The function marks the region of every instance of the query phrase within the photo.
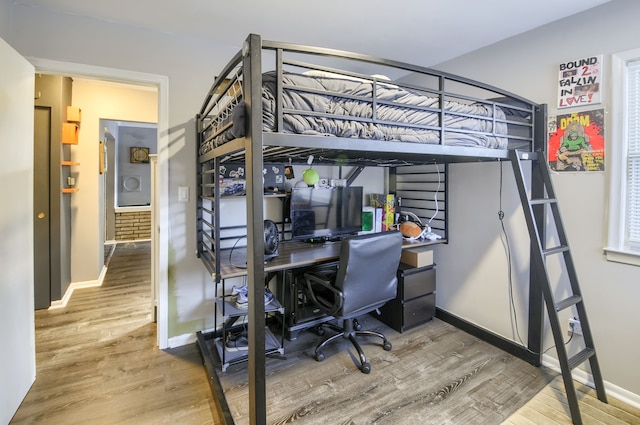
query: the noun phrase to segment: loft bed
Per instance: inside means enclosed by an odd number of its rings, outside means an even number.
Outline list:
[[[261,171],[264,163],[305,164],[311,154],[315,164],[353,167],[352,178],[364,167],[387,167],[390,192],[403,193],[403,206],[422,218],[436,219],[443,242],[447,241],[446,191],[436,193],[434,205],[424,207],[425,197],[420,196],[421,187],[429,192],[437,173],[438,185],[446,182],[447,165],[453,163],[509,160],[512,151],[518,150],[532,157],[545,150],[546,107],[490,85],[442,72],[404,63],[342,51],[261,40],[259,35],[250,35],[239,52],[233,57],[213,83],[196,118],[198,146],[196,163],[199,186],[197,204],[197,254],[217,284],[221,279],[226,229],[220,227],[220,169],[227,163],[245,162],[246,175],[246,226],[241,229],[246,238],[249,297],[260,299],[265,287],[263,221],[265,196]],[[256,423],[266,422],[264,305],[256,302],[248,311],[250,396]],[[452,316],[445,319],[536,365],[541,365],[541,356],[532,354],[540,341],[533,341],[533,351],[500,338]],[[212,388],[224,402],[216,376],[216,369],[205,360]],[[542,313],[530,320],[530,335],[540,335]],[[421,174],[417,185],[408,177],[406,187],[400,188],[403,174]],[[541,311],[542,302],[538,296],[530,301],[532,310]],[[199,333],[200,350],[205,342]],[[406,198],[415,200],[405,207]]]

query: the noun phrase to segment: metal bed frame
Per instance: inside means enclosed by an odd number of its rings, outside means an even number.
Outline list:
[[[220,201],[219,168],[226,162],[245,161],[246,179],[247,239],[247,268],[250,305],[248,313],[249,333],[248,367],[249,371],[249,399],[252,423],[266,424],[265,307],[261,301],[265,286],[263,221],[263,188],[261,171],[264,162],[305,164],[309,155],[314,155],[316,163],[334,165],[350,164],[357,167],[388,166],[391,185],[397,180],[396,168],[440,164],[446,177],[447,164],[451,163],[510,160],[510,152],[516,149],[528,153],[531,158],[544,154],[546,137],[546,105],[540,105],[498,88],[465,78],[413,65],[349,52],[262,40],[259,35],[251,34],[213,83],[196,118],[198,145],[196,162],[199,187],[197,203],[197,254],[216,283],[220,283],[220,217],[216,213]],[[478,102],[509,110],[520,118],[507,117],[509,147],[505,150],[474,147],[451,146],[443,144],[445,132],[452,131],[443,124],[432,129],[440,133],[440,144],[428,144],[374,140],[363,141],[343,138],[282,133],[283,114],[288,113],[279,101],[276,112],[276,132],[265,132],[262,128],[262,77],[267,63],[265,59],[273,60],[271,71],[275,71],[277,90],[281,94],[283,73],[286,68],[311,69],[342,73],[360,78],[372,78],[358,70],[366,66],[402,74],[403,84],[394,79],[391,84],[401,84],[407,88],[424,90],[440,97],[440,122],[444,123],[442,106],[445,99],[459,99],[466,102]],[[544,304],[533,274],[530,287],[529,338],[527,348],[475,326],[440,310],[438,316],[535,365],[541,365],[541,352]],[[219,145],[210,141],[226,129],[225,118],[238,103],[238,99],[245,103],[246,131],[244,136]],[[212,387],[224,407],[225,401],[213,366],[204,358]],[[352,71],[340,71],[336,64],[348,63]],[[202,153],[198,147],[208,142],[212,149]],[[417,80],[428,81],[428,87],[418,85]],[[225,413],[225,419],[232,424],[231,416]],[[442,229],[446,232],[446,213]],[[377,84],[375,76],[371,84]],[[443,200],[442,209],[447,210]]]

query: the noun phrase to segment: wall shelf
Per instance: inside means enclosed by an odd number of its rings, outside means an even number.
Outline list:
[[[62,138],[61,140],[62,144],[78,144],[79,126],[75,123],[70,123],[62,123]]]
[[[73,122],[80,123],[81,121],[81,109],[77,107],[71,106],[67,106],[67,121],[69,122]]]
[[[67,122],[62,122],[62,128],[61,143],[64,145],[77,145],[79,142],[79,124],[81,120],[81,112],[80,108],[71,106],[66,107]],[[70,176],[71,172],[67,168],[62,173],[62,177],[67,179],[67,184],[71,187],[62,188],[61,190],[63,194],[69,194],[77,192],[78,188],[74,186],[75,184],[75,178]],[[62,159],[60,163],[62,167],[80,166],[80,163],[69,160]],[[65,148],[63,155],[70,155],[70,151]]]

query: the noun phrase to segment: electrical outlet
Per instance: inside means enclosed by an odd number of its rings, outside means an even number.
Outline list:
[[[582,335],[582,330],[581,325],[579,320],[575,318],[570,318],[568,324],[569,322],[569,328],[568,333],[570,336],[573,332],[573,335]]]

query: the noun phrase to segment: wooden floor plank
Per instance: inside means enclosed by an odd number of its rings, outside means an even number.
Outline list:
[[[604,403],[598,400],[594,390],[580,383],[575,383],[578,396],[578,401],[582,420],[585,425],[619,425],[640,424],[640,418],[639,409],[609,397],[611,403]],[[525,419],[530,419],[539,412],[546,420],[539,423],[560,424],[572,424],[563,380],[559,377],[552,381],[539,393],[505,422],[507,424],[516,423]]]

